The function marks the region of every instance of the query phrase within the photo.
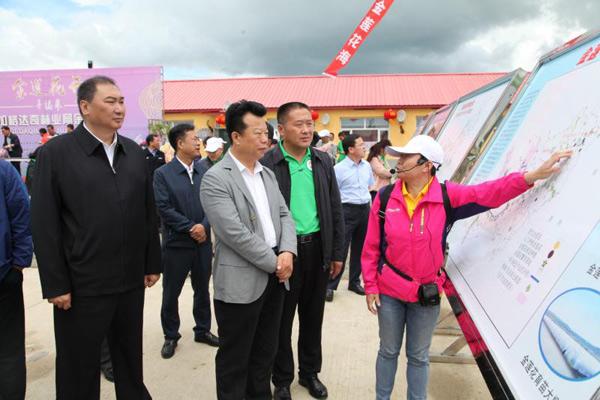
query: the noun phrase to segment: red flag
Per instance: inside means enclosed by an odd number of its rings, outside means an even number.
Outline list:
[[[381,20],[393,3],[394,0],[376,0],[342,48],[322,74],[333,76],[337,76],[339,70],[346,66],[369,34]]]

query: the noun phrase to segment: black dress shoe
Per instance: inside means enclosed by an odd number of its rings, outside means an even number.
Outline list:
[[[330,302],[334,301],[333,300],[334,295],[334,291],[331,289],[327,289],[326,294],[325,301]]]
[[[161,350],[161,354],[162,358],[167,359],[171,358],[174,355],[175,349],[177,346],[177,340],[171,339],[166,339]]]
[[[101,371],[106,380],[110,382],[114,382],[114,375],[112,366],[101,366]]]
[[[194,338],[195,342],[204,343],[210,345],[208,346],[217,347],[219,346],[219,338],[211,333],[209,332],[204,332],[206,333],[196,334]]]
[[[324,399],[328,397],[328,393],[327,389],[323,383],[319,380],[316,374],[315,375],[304,377],[299,377],[299,384],[307,388],[311,396],[318,399]]]
[[[358,285],[350,285],[347,289],[359,295],[365,296],[365,292],[364,289],[361,284],[356,284]]]
[[[289,386],[283,386],[281,387],[275,387],[273,400],[277,400],[293,400],[292,399]]]

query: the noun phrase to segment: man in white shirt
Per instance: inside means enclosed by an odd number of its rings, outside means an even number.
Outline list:
[[[292,271],[296,245],[295,225],[279,189],[274,173],[257,162],[268,148],[268,133],[265,119],[266,109],[259,103],[243,100],[231,105],[226,111],[226,125],[232,146],[226,156],[204,175],[200,193],[201,201],[215,234],[215,257],[213,266],[214,302],[215,315],[218,324],[219,346],[215,361],[218,400],[271,399],[270,377],[276,351],[284,297],[284,291]]]

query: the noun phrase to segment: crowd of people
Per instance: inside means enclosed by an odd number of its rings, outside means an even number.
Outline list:
[[[535,171],[513,173],[496,180],[472,186],[439,182],[435,176],[444,161],[443,148],[429,136],[417,136],[402,147],[394,147],[387,139],[375,144],[367,151],[360,135],[341,132],[338,146],[329,131],[315,132],[310,107],[300,101],[283,104],[277,110],[279,140],[275,140],[273,127],[266,122],[267,109],[258,102],[242,100],[227,107],[225,119],[229,143],[215,136],[204,139],[205,158],[201,158],[201,142],[193,125],[178,124],[167,133],[173,159],[161,151],[161,137],[149,134],[144,148],[118,133],[126,116],[124,99],[114,79],[99,75],[83,82],[76,91],[83,122],[67,135],[58,135],[36,151],[36,172],[31,189],[31,202],[15,166],[0,160],[0,237],[0,313],[5,338],[0,355],[0,399],[24,399],[25,389],[25,328],[21,270],[31,264],[34,244],[43,297],[53,304],[56,351],[56,399],[100,399],[100,368],[114,382],[117,399],[151,399],[143,380],[142,334],[145,290],[154,286],[162,276],[162,302],[160,318],[164,336],[161,357],[172,358],[181,337],[178,298],[189,275],[193,290],[194,341],[218,348],[215,359],[217,399],[291,399],[290,386],[296,377],[314,398],[328,398],[329,391],[319,377],[323,362],[321,342],[325,303],[333,299],[350,252],[348,290],[366,297],[367,309],[378,317],[380,345],[376,365],[376,399],[390,399],[394,384],[398,355],[406,332],[408,399],[426,399],[430,348],[445,276],[443,269],[446,236],[451,223],[500,205],[528,190],[535,182],[558,172],[557,162],[570,156],[570,151],[555,154]],[[4,148],[17,154],[19,140],[3,126]],[[299,324],[298,342],[292,344],[292,326],[297,313]],[[211,326],[210,277],[217,330]],[[399,158],[397,168],[389,168],[385,154]]]

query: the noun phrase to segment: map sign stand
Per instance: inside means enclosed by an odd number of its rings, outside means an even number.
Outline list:
[[[563,399],[599,399],[600,382],[600,211],[600,90],[600,30],[579,36],[541,58],[484,152],[476,161],[466,182],[476,184],[515,171],[533,169],[557,150],[572,149],[573,157],[561,165],[561,172],[503,206],[455,224],[449,238],[451,249],[448,261],[445,291],[462,331],[494,399],[558,400]]]

